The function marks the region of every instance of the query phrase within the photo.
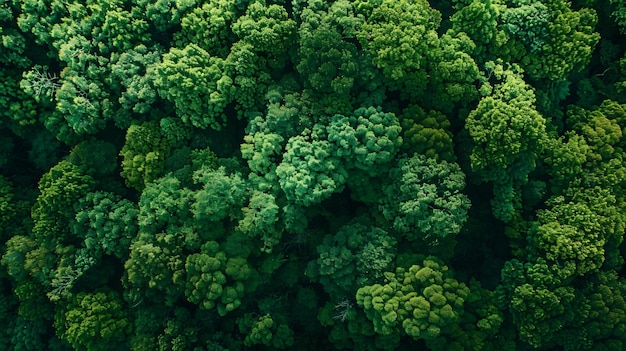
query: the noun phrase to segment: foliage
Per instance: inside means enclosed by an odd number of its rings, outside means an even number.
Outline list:
[[[341,227],[336,234],[325,236],[322,244],[316,248],[320,258],[309,263],[306,273],[312,279],[319,281],[330,296],[336,300],[353,296],[358,287],[382,281],[384,272],[389,270],[394,259],[396,240],[380,228],[374,227],[369,228],[365,225],[358,222]]]
[[[112,347],[119,347],[124,344],[126,337],[131,331],[131,325],[123,308],[121,298],[113,293],[98,292],[90,294],[82,293],[77,295],[64,312],[61,319],[56,321],[57,329],[61,337],[67,340],[75,350],[106,350]]]
[[[308,206],[319,203],[334,193],[342,190],[346,181],[347,173],[338,156],[333,152],[335,147],[325,138],[326,132],[318,127],[312,131],[306,130],[300,135],[293,137],[288,140],[282,162],[276,168],[280,186],[288,199],[298,205]]]
[[[131,240],[135,238],[138,232],[137,217],[139,211],[135,204],[110,193],[97,192],[88,194],[76,204],[79,209],[74,220],[71,224],[71,228],[75,235],[84,239],[84,244],[87,249],[97,253],[111,255],[123,260],[127,255]]]
[[[406,108],[403,112],[401,122],[403,133],[403,149],[407,151],[413,150],[430,158],[452,162],[456,162],[456,157],[454,153],[454,147],[451,132],[449,132],[450,122],[445,115],[433,110],[427,112],[418,106],[414,105]]]
[[[146,184],[152,181],[160,176],[163,169],[165,158],[169,152],[169,145],[161,134],[159,129],[155,123],[147,122],[140,125],[134,125],[129,127],[126,133],[126,142],[119,154],[123,157],[122,164],[122,172],[119,174],[124,177],[127,185],[138,190],[143,190]]]
[[[160,96],[174,104],[177,113],[184,123],[200,128],[210,127],[217,130],[221,129],[225,122],[223,111],[229,100],[227,92],[223,91],[224,84],[228,84],[228,80],[224,75],[224,62],[222,58],[212,56],[203,49],[195,44],[190,44],[181,49],[173,48],[162,57],[162,61],[152,67],[150,73],[154,78],[155,85]]]
[[[380,209],[385,218],[393,223],[393,228],[406,235],[409,240],[420,238],[432,241],[458,234],[463,224],[467,219],[467,212],[470,206],[469,198],[461,192],[465,186],[465,175],[457,164],[444,161],[438,161],[415,153],[413,157],[400,160],[399,166],[390,170],[389,177],[390,183],[383,187],[384,197],[381,201]]]
[[[430,7],[427,1],[394,1],[381,0],[377,1],[359,1],[354,5],[358,13],[364,16],[365,22],[357,33],[357,37],[364,49],[371,53],[373,63],[382,70],[383,74],[393,82],[397,82],[409,75],[416,74],[419,69],[425,66],[425,56],[428,51],[432,50],[437,37],[436,31],[441,20],[441,15],[435,10]]]
[[[622,350],[626,345],[624,268],[626,217],[626,79],[624,0],[574,0],[331,0],[18,0],[0,2],[0,323],[0,350],[225,350],[270,349],[299,350]]]
[[[364,286],[358,290],[356,296],[358,304],[363,307],[367,316],[372,322],[376,332],[385,335],[392,334],[401,328],[409,336],[415,339],[433,340],[446,333],[448,328],[459,321],[465,299],[469,293],[467,286],[455,280],[445,265],[435,257],[427,257],[423,261],[408,268],[398,267],[394,273],[386,273],[387,283]]]

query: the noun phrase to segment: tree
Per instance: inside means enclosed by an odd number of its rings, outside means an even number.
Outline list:
[[[426,66],[426,53],[438,45],[437,30],[441,20],[441,14],[430,7],[427,1],[395,1],[379,0],[374,2],[358,1],[353,5],[357,13],[363,16],[365,21],[357,33],[357,38],[364,49],[372,55],[372,61],[391,82],[387,83],[393,88],[397,89],[406,84],[405,81],[419,84],[417,78],[424,74],[419,71]],[[417,91],[420,87],[410,87]]]
[[[496,2],[492,1],[469,1],[463,5],[460,2],[457,9],[451,17],[452,27],[453,31],[458,32],[466,33],[469,37],[476,45],[474,51],[477,61],[483,62],[490,56],[493,46],[501,46],[506,33],[498,29],[498,21],[502,6]]]
[[[563,81],[573,72],[578,71],[588,63],[594,48],[601,36],[593,30],[598,20],[595,10],[586,8],[576,11],[572,11],[565,1],[554,1],[559,5],[564,4],[558,9],[551,9],[552,17],[547,26],[549,31],[546,38],[550,39],[541,48],[533,62],[524,67],[527,73],[534,79],[545,78],[555,81]],[[536,41],[530,43],[537,45]],[[542,37],[539,33],[536,37]]]
[[[352,168],[362,171],[372,177],[382,173],[382,166],[389,163],[399,151],[402,141],[400,134],[401,128],[395,114],[382,112],[382,108],[369,107],[356,109],[349,118],[340,115],[336,115],[332,117],[327,127],[328,140],[335,149],[333,153],[345,160],[348,171]]]
[[[254,45],[242,40],[232,46],[231,51],[224,64],[224,75],[220,81],[218,87],[223,94],[230,97],[235,104],[238,119],[245,118],[249,118],[255,115],[262,110],[263,102],[263,97],[272,81],[270,73],[270,63],[276,59],[264,57],[262,52],[257,52]]]
[[[16,208],[15,204],[13,200],[14,198],[13,187],[11,183],[4,176],[0,176],[0,229],[0,242],[4,243],[8,239],[7,234],[11,234],[9,230],[7,230],[9,226],[13,220],[16,213]]]
[[[181,27],[179,31],[175,31],[173,40],[176,47],[184,47],[189,44],[195,44],[205,50],[212,55],[223,58],[227,56],[231,44],[235,42],[236,38],[231,29],[231,27],[239,14],[235,1],[227,0],[214,0],[200,4],[176,2],[172,1],[172,8],[169,12],[165,7],[163,13],[170,14],[171,18],[162,18],[160,26],[170,26],[179,23]]]
[[[318,258],[308,264],[306,273],[309,278],[320,282],[332,300],[350,299],[359,287],[383,281],[383,274],[390,270],[394,260],[396,239],[378,227],[369,227],[357,221],[340,228],[337,233],[325,236],[322,244],[317,247]]]
[[[404,109],[400,119],[402,127],[402,132],[403,144],[401,149],[408,154],[414,153],[418,153],[437,160],[444,160],[450,162],[455,162],[454,145],[452,138],[452,134],[449,130],[450,122],[444,114],[434,110],[426,111],[417,105],[413,105]]]
[[[162,56],[162,60],[149,68],[148,74],[153,80],[159,96],[173,103],[177,115],[187,124],[203,129],[209,127],[216,130],[220,130],[226,122],[224,110],[231,99],[227,91],[222,90],[229,79],[224,72],[224,59],[212,56],[206,51],[195,44],[188,44],[182,49],[174,47]]]
[[[341,159],[334,154],[333,145],[328,141],[324,139],[325,131],[320,127],[316,127],[313,131],[305,130],[303,134],[290,138],[286,146],[286,151],[281,162],[276,169],[280,186],[284,192],[287,199],[297,205],[308,206],[319,203],[334,193],[343,190],[347,177],[347,172],[341,163]]]
[[[385,274],[387,281],[384,285],[376,284],[362,287],[357,291],[356,298],[358,304],[363,307],[367,317],[372,322],[377,333],[385,335],[394,333],[400,328],[409,336],[415,339],[433,340],[448,332],[451,327],[458,322],[463,312],[464,299],[469,295],[469,290],[466,285],[455,280],[446,266],[436,258],[431,256],[426,258],[421,262],[408,268],[397,267],[395,273],[390,272]]]
[[[277,245],[280,241],[282,233],[277,225],[279,220],[280,208],[276,203],[276,199],[273,195],[257,191],[254,191],[251,196],[248,205],[242,208],[243,217],[239,222],[237,229],[244,233],[250,237],[259,237],[263,243],[262,251],[271,253],[273,247]]]
[[[78,237],[83,238],[85,248],[94,253],[94,256],[99,257],[103,254],[111,255],[123,261],[127,258],[131,240],[135,238],[138,232],[137,218],[139,211],[136,205],[126,199],[121,198],[110,193],[97,192],[87,194],[77,205],[77,212],[74,220],[70,225],[74,234]]]
[[[465,33],[459,33],[449,30],[439,38],[438,47],[426,51],[428,72],[426,94],[420,99],[420,104],[431,109],[435,109],[450,113],[455,106],[469,107],[480,97],[477,83],[481,77],[478,66],[471,54],[475,51],[476,45]],[[438,96],[434,100],[432,96]]]
[[[46,42],[54,49],[57,62],[52,62],[50,66],[60,66],[59,80],[53,82],[53,86],[44,91],[55,101],[54,113],[45,120],[47,128],[69,143],[72,139],[72,133],[76,136],[92,135],[106,128],[109,121],[121,128],[127,128],[131,122],[132,116],[128,105],[120,105],[120,95],[131,83],[128,78],[124,80],[110,79],[119,75],[119,69],[114,69],[116,62],[122,53],[138,47],[140,51],[152,42],[148,30],[148,23],[136,8],[126,7],[119,1],[95,1],[85,4],[74,2],[66,3],[53,1],[45,5],[30,3],[24,4],[23,30],[31,29],[38,36],[38,40]],[[22,85],[29,90],[36,86],[33,81],[27,81]],[[35,73],[39,70],[36,64]],[[142,66],[141,62],[134,63]]]
[[[290,329],[288,325],[276,323],[270,314],[266,314],[259,317],[255,320],[252,316],[248,315],[238,321],[240,331],[245,334],[244,345],[249,347],[255,345],[263,345],[277,349],[284,349],[293,346],[294,342],[294,332]]]
[[[500,301],[505,304],[512,315],[520,340],[535,348],[551,346],[551,340],[554,334],[577,318],[575,311],[579,308],[575,301],[575,292],[572,286],[562,284],[555,271],[540,257],[536,262],[523,263],[517,260],[507,261],[502,270],[502,286],[498,293],[503,294]]]
[[[549,7],[538,1],[530,2],[518,1],[514,1],[512,5],[504,10],[501,17],[502,17],[503,26],[505,31],[522,42],[527,47],[531,53],[539,52],[549,39],[549,25],[552,18]]]
[[[253,50],[262,53],[266,53],[270,55],[269,57],[278,60],[283,59],[286,51],[290,48],[294,41],[294,35],[296,31],[296,22],[290,18],[284,7],[276,4],[266,6],[259,2],[253,2],[248,7],[245,14],[237,19],[232,26],[233,33],[238,36],[241,40],[253,45]]]
[[[623,4],[624,6],[623,1],[619,0],[610,0],[610,4],[613,6],[613,10],[611,14],[615,21],[618,25],[619,26],[622,33],[626,32],[626,12],[624,9]]]
[[[69,222],[74,216],[73,206],[81,198],[91,191],[94,184],[93,178],[85,173],[82,168],[71,163],[64,159],[43,175],[39,183],[40,193],[32,208],[32,218],[34,223],[33,236],[38,243],[50,250],[68,243],[72,241],[68,226]]]
[[[128,113],[132,113],[144,115],[149,114],[153,104],[157,99],[157,92],[152,78],[148,73],[149,68],[158,63],[162,53],[159,48],[153,48],[140,44],[131,49],[126,50],[119,55],[115,55],[111,58],[110,73],[109,78],[111,82],[116,82],[121,85],[118,101],[122,109]],[[125,129],[129,127],[126,123],[119,123],[124,121],[120,121],[116,120],[118,126]]]
[[[129,320],[121,299],[115,292],[97,292],[95,293],[81,293],[77,295],[55,321],[55,326],[60,337],[64,338],[75,350],[107,350],[111,348],[123,347],[132,329],[132,325]]]
[[[202,168],[194,173],[193,177],[195,182],[203,186],[201,190],[195,193],[195,201],[192,209],[195,219],[199,222],[219,222],[229,217],[234,217],[243,204],[245,195],[245,184],[239,173],[227,174],[224,166],[216,170]]]
[[[617,248],[623,243],[623,234],[626,223],[619,209],[621,201],[604,188],[597,187],[584,189],[575,188],[566,192],[564,196],[553,197],[547,201],[548,208],[543,211],[538,211],[537,215],[539,222],[535,239],[535,246],[544,253],[546,260],[559,266],[563,273],[571,275],[582,275],[603,267],[608,268],[620,267],[623,263]]]
[[[335,1],[329,6],[321,2],[313,2],[301,11],[300,18],[301,22],[298,32],[299,39],[298,56],[296,63],[296,68],[303,80],[305,91],[310,91],[314,98],[319,99],[316,107],[327,114],[342,113],[346,114],[352,112],[354,105],[354,96],[360,93],[373,92],[382,85],[382,78],[371,63],[372,57],[358,49],[360,45],[357,39],[357,34],[363,23],[353,5],[347,1]],[[374,104],[380,104],[375,99]]]
[[[483,173],[485,179],[492,180],[517,161],[522,161],[522,155],[529,154],[532,161],[542,149],[542,143],[545,136],[545,119],[534,109],[535,97],[533,91],[522,79],[519,71],[507,69],[500,65],[491,66],[493,76],[500,82],[495,85],[492,95],[481,99],[477,107],[467,116],[466,127],[474,142],[471,159],[471,164],[474,171]]]
[[[175,231],[186,225],[192,216],[191,211],[191,207],[193,203],[193,192],[185,187],[179,179],[175,177],[172,173],[168,174],[147,185],[143,192],[139,202],[139,208],[138,221],[141,233],[155,234],[161,231]]]
[[[245,293],[247,280],[253,276],[253,271],[244,257],[228,257],[226,252],[220,250],[220,245],[212,240],[202,245],[200,253],[191,254],[187,257],[185,265],[187,276],[185,287],[185,295],[190,302],[198,304],[200,308],[208,310],[216,308],[219,315],[223,316],[241,306],[241,300]]]
[[[547,348],[562,347],[568,349],[578,348],[584,350],[598,348],[614,349],[621,347],[624,341],[621,332],[624,326],[620,319],[625,310],[624,297],[624,283],[612,272],[595,271],[583,278],[577,280],[575,284],[580,284],[582,288],[574,289],[571,283],[559,279],[558,269],[551,269],[544,260],[539,259],[534,263],[522,263],[516,260],[505,263],[502,274],[503,286],[498,288],[499,300],[506,305],[513,317],[513,322],[517,327],[521,341],[535,348]]]
[[[393,227],[411,240],[421,239],[429,241],[433,241],[458,234],[467,217],[467,212],[470,206],[469,198],[461,192],[465,186],[465,175],[457,164],[444,161],[438,161],[416,153],[413,157],[401,159],[397,167],[392,168],[389,173],[389,183],[383,186],[384,197],[381,201],[379,208],[385,218],[392,223]]]
[[[170,147],[163,136],[155,122],[145,122],[143,123],[130,126],[126,132],[126,141],[119,154],[123,157],[122,164],[122,171],[120,175],[125,178],[127,185],[140,191],[150,182],[161,176],[164,168],[164,162],[170,151]]]
[[[498,64],[488,63],[492,78],[498,79],[491,95],[482,98],[475,109],[468,116],[464,124],[473,142],[470,156],[471,168],[485,181],[492,181],[494,185],[494,198],[492,202],[493,210],[496,217],[506,222],[512,221],[519,198],[519,187],[528,181],[528,174],[536,167],[536,161],[543,150],[547,137],[545,118],[534,108],[535,96],[532,89],[521,79],[519,68],[513,66],[508,69]],[[491,84],[484,84],[490,88]]]
[[[459,323],[452,326],[452,330],[449,338],[440,338],[427,342],[428,347],[433,350],[461,350],[465,349],[488,350],[503,347],[511,349],[515,349],[515,341],[510,329],[504,327],[505,317],[503,311],[498,307],[495,293],[481,286],[479,281],[471,279],[469,286],[470,293],[465,300],[464,308],[464,312]]]
[[[182,252],[184,245],[182,233],[169,234],[165,233],[159,233],[155,235],[140,234],[131,244],[129,257],[125,264],[124,283],[128,297],[132,304],[139,304],[145,299],[169,306],[173,305],[184,293],[185,261]]]

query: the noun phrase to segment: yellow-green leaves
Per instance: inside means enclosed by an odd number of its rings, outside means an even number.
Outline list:
[[[469,294],[469,290],[466,285],[455,280],[446,266],[436,258],[431,256],[407,269],[397,268],[395,273],[386,273],[386,284],[376,284],[360,288],[356,295],[357,303],[363,307],[367,316],[373,323],[375,332],[382,334],[391,334],[401,328],[409,336],[415,339],[433,340],[449,330],[460,320],[465,299]]]
[[[162,136],[158,127],[155,123],[148,122],[141,124],[130,126],[126,134],[126,142],[119,154],[123,157],[122,164],[122,170],[121,174],[126,180],[127,185],[141,191],[147,184],[162,175],[165,159],[169,153],[169,146],[164,137]]]
[[[387,78],[393,81],[399,81],[417,72],[425,66],[425,53],[437,45],[438,36],[436,32],[441,20],[441,13],[431,8],[427,1],[420,0],[414,1],[396,1],[380,0],[378,1],[359,1],[355,3],[356,12],[365,17],[365,22],[357,33],[357,37],[362,47],[372,54],[372,61],[384,74]]]
[[[81,293],[75,296],[63,314],[63,318],[56,319],[55,323],[63,338],[69,342],[75,350],[108,350],[112,347],[124,347],[127,337],[133,329],[119,294],[112,292],[98,292],[96,293]]]
[[[226,121],[223,111],[229,99],[218,87],[218,81],[224,76],[223,69],[223,59],[211,56],[208,52],[195,44],[190,44],[182,48],[171,48],[169,52],[163,55],[162,61],[153,67],[155,83],[160,96],[173,103],[178,115],[185,123],[200,128],[210,127],[219,131]]]

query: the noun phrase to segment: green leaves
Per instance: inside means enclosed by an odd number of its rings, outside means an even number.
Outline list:
[[[285,324],[280,324],[274,321],[274,320],[270,314],[265,314],[255,319],[248,315],[239,321],[239,330],[247,334],[244,340],[244,344],[249,347],[255,345],[263,345],[277,349],[284,349],[293,346],[294,342],[294,332]]]
[[[534,347],[539,347],[543,345],[549,345],[554,333],[562,329],[564,325],[575,320],[578,307],[575,302],[575,294],[572,286],[563,286],[562,281],[557,277],[558,269],[547,264],[544,259],[540,258],[536,262],[523,264],[516,260],[506,262],[502,270],[502,279],[503,285],[499,293],[506,292],[505,302],[513,315],[513,321],[518,329],[519,335],[522,341]]]
[[[132,327],[120,297],[112,292],[98,292],[96,293],[82,293],[77,295],[62,315],[62,319],[56,321],[57,328],[61,330],[61,336],[68,341],[75,350],[108,350],[112,347],[122,347],[131,331]]]
[[[538,58],[537,62],[526,67],[527,72],[533,77],[544,77],[556,81],[565,80],[570,73],[580,70],[590,59],[593,49],[599,40],[600,36],[594,29],[598,20],[596,10],[584,8],[577,11],[569,10],[557,13],[548,26],[550,42],[542,47],[541,54]]]
[[[236,40],[230,28],[237,15],[235,11],[235,1],[229,0],[213,0],[196,6],[192,3],[188,5],[181,1],[172,1],[173,8],[170,12],[166,7],[159,12],[181,17],[175,20],[164,18],[156,25],[163,26],[170,26],[174,23],[180,21],[181,30],[174,33],[174,41],[177,47],[183,47],[190,43],[194,43],[213,55],[223,57],[227,55],[230,45]],[[147,3],[148,7],[157,6]],[[165,1],[158,5],[166,5]]]
[[[199,191],[195,194],[195,202],[192,210],[197,221],[204,221],[217,222],[229,216],[233,208],[241,208],[245,193],[245,184],[239,174],[227,175],[223,166],[217,170],[213,170],[202,168],[194,173],[194,181],[199,184],[203,185],[203,189]]]
[[[126,185],[142,191],[146,184],[156,179],[162,175],[165,159],[169,153],[169,146],[156,124],[151,122],[130,126],[126,133],[126,142],[120,152],[120,154],[123,158],[121,175],[126,179]]]
[[[428,50],[432,50],[436,44],[437,38],[436,30],[439,26],[441,19],[440,13],[430,7],[427,1],[395,1],[379,0],[371,2],[359,1],[354,6],[358,13],[365,17],[365,22],[357,33],[357,37],[362,46],[372,55],[372,62],[381,69],[384,75],[393,81],[399,81],[415,73],[425,66],[425,55]]]
[[[248,206],[242,208],[243,215],[243,219],[239,221],[237,229],[251,237],[260,237],[263,242],[263,251],[270,253],[272,252],[272,247],[279,243],[282,233],[278,230],[277,225],[279,218],[280,207],[276,204],[276,200],[273,195],[255,191],[251,196]]]
[[[502,14],[502,18],[504,30],[518,39],[530,49],[530,53],[539,51],[549,38],[548,33],[548,26],[551,19],[550,11],[548,7],[542,3],[538,1],[526,3],[519,1],[516,7],[509,7],[504,10]]]
[[[178,116],[186,123],[202,129],[209,127],[219,131],[226,121],[222,113],[230,98],[220,89],[222,85],[218,83],[224,79],[223,67],[224,61],[220,58],[211,56],[207,51],[194,44],[189,44],[182,49],[173,48],[167,53],[163,55],[162,61],[154,66],[151,74],[154,78],[155,85],[160,96],[174,104]]]
[[[300,16],[302,22],[298,31],[299,39],[299,58],[296,69],[305,80],[305,87],[322,94],[335,94],[334,99],[346,100],[349,93],[355,88],[363,85],[374,88],[377,82],[372,79],[374,74],[366,63],[369,58],[360,53],[356,41],[356,34],[364,21],[356,15],[352,4],[347,1],[336,1],[327,9],[322,6],[311,6],[303,10]]]
[[[13,201],[14,194],[13,193],[13,187],[11,183],[4,177],[0,176],[0,229],[0,240],[2,241],[6,240],[5,233],[8,233],[9,231],[5,229],[11,222],[15,213],[15,205]]]
[[[467,218],[467,212],[470,206],[469,199],[461,192],[465,186],[465,176],[457,164],[444,161],[439,161],[417,154],[410,158],[401,160],[397,168],[393,168],[389,174],[391,182],[382,188],[385,195],[381,202],[380,209],[385,218],[393,223],[393,228],[406,235],[409,240],[421,239],[430,241],[456,235]]]
[[[38,241],[51,249],[67,240],[69,236],[67,225],[73,216],[73,205],[81,198],[91,191],[94,181],[92,177],[83,173],[80,167],[74,165],[66,160],[60,162],[43,175],[39,183],[40,194],[33,206],[32,215],[34,223],[33,234]]]
[[[524,83],[520,76],[513,71],[504,69],[498,65],[494,67],[493,74],[502,82],[496,85],[492,95],[481,99],[477,107],[469,115],[466,121],[466,127],[474,142],[471,158],[473,170],[485,173],[485,178],[492,179],[509,167],[524,154],[529,154],[533,157],[542,150],[542,143],[545,138],[545,118],[534,109],[535,97],[530,87]]]
[[[625,120],[621,0],[545,0],[448,0],[431,4],[425,0],[129,0],[13,0],[0,3],[0,252],[2,264],[0,271],[0,349],[239,350],[244,348],[385,350],[423,348],[437,351],[511,349],[623,349],[625,344],[623,265],[626,188]]]
[[[382,281],[384,272],[390,270],[396,251],[396,239],[383,230],[377,227],[369,227],[363,224],[357,222],[341,227],[337,233],[325,236],[322,244],[316,248],[320,258],[309,263],[306,273],[311,279],[319,281],[332,298],[338,300],[353,295],[358,287],[376,282]]]
[[[296,23],[289,16],[284,7],[274,4],[266,6],[259,2],[253,2],[248,7],[244,16],[239,17],[232,27],[233,32],[242,40],[254,45],[254,50],[256,51],[269,53],[273,55],[280,55],[291,46],[294,38],[293,35],[296,30]]]
[[[109,193],[96,192],[87,194],[78,204],[75,220],[71,224],[72,230],[76,236],[84,239],[85,248],[93,252],[112,255],[120,259],[126,259],[131,241],[138,233],[137,216],[139,211],[136,205],[127,200]]]
[[[413,151],[431,158],[453,162],[456,160],[453,148],[452,134],[449,131],[450,122],[445,115],[436,111],[425,111],[417,105],[406,107],[401,116],[402,133],[403,141],[402,149],[408,151]]]
[[[397,153],[402,143],[400,132],[401,128],[395,115],[382,112],[382,108],[369,107],[356,109],[351,117],[347,118],[340,115],[335,115],[327,128],[328,140],[337,148],[335,154],[346,160],[347,165],[351,168],[355,168],[366,172],[371,176],[377,175],[381,170],[380,166],[389,163]]]
[[[189,255],[186,260],[185,266],[187,277],[185,288],[185,295],[190,302],[198,304],[201,308],[209,310],[217,307],[218,315],[223,316],[239,307],[246,288],[244,284],[252,274],[252,270],[244,258],[227,258],[225,252],[221,251],[217,242],[210,241],[203,245],[200,253]]]
[[[333,146],[327,140],[317,140],[305,135],[300,135],[289,139],[282,162],[277,166],[276,171],[279,178],[279,183],[288,200],[298,205],[309,206],[320,202],[334,193],[342,190],[346,181],[347,174],[338,157],[333,156]]]
[[[185,261],[181,256],[183,243],[179,235],[160,233],[153,237],[150,235],[140,234],[136,240],[131,245],[129,258],[124,265],[125,271],[124,284],[136,300],[132,303],[139,303],[147,297],[160,303],[170,306],[184,293]]]
[[[612,16],[620,28],[620,30],[622,33],[626,32],[626,11],[624,7],[624,2],[621,0],[611,0],[608,2],[612,5],[613,9],[612,12]]]
[[[427,258],[419,265],[412,265],[408,270],[404,268],[397,268],[395,273],[385,273],[387,282],[383,285],[377,284],[360,288],[357,292],[357,303],[363,307],[368,318],[373,322],[374,330],[378,333],[387,335],[395,332],[401,327],[406,334],[415,339],[434,340],[458,322],[463,310],[464,299],[469,295],[469,290],[466,285],[453,279],[447,267],[436,258],[431,256]]]

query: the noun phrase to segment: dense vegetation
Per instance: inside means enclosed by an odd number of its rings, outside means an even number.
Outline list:
[[[333,0],[4,0],[0,6],[0,350],[241,350],[245,349],[356,350],[428,349],[433,350],[626,350],[626,243],[626,0]]]

